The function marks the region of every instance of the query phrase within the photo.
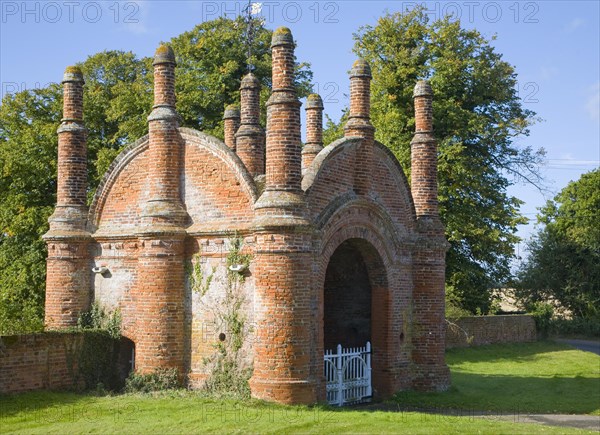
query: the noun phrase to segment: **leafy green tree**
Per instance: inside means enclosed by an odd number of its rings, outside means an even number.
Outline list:
[[[552,201],[548,201],[538,216],[538,223],[543,226],[528,244],[529,256],[519,273],[520,282],[517,291],[517,296],[527,307],[533,307],[537,303],[553,300],[570,310],[576,317],[600,317],[600,218],[600,170],[597,169],[581,176],[579,180],[570,183]]]
[[[406,173],[410,175],[410,142],[414,130],[413,87],[418,79],[429,79],[434,91],[434,128],[439,147],[439,195],[441,215],[451,247],[447,256],[447,290],[466,310],[487,312],[491,303],[491,289],[509,279],[517,226],[525,220],[519,213],[520,200],[507,194],[507,186],[517,181],[539,182],[536,167],[544,153],[516,145],[514,138],[529,134],[528,128],[534,120],[534,113],[524,108],[518,95],[516,72],[478,31],[460,28],[460,23],[444,19],[430,22],[423,8],[416,8],[410,12],[389,14],[379,19],[377,25],[361,27],[355,35],[355,53],[370,63],[373,73],[372,96],[372,121],[377,130],[375,138],[388,146],[398,158]]]
[[[47,219],[52,212],[56,199],[57,128],[62,116],[62,94],[60,85],[52,84],[42,89],[29,90],[5,96],[0,107],[0,271],[0,334],[37,330],[42,327],[45,278],[45,244],[41,237],[48,229]],[[88,129],[89,195],[90,200],[106,169],[124,146],[147,133],[147,117],[152,107],[152,58],[137,58],[132,52],[106,51],[91,56],[80,64],[86,83],[84,90],[84,118]],[[245,23],[241,17],[235,20],[219,18],[201,24],[169,41],[176,53],[178,63],[176,91],[178,95],[177,108],[182,117],[182,125],[204,131],[222,138],[222,117],[224,106],[239,102],[239,85],[246,68],[247,51],[244,42]],[[271,32],[257,20],[251,61],[255,68],[254,73],[263,85],[263,107],[270,91],[270,46]],[[311,92],[312,73],[308,64],[298,62],[296,84],[300,98]]]

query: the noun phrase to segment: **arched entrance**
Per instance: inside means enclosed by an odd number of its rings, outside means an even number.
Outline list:
[[[326,355],[338,352],[338,344],[344,349],[343,354],[354,353],[364,360],[364,366],[369,365],[369,379],[375,392],[384,390],[382,371],[388,325],[388,283],[386,269],[382,259],[374,246],[364,239],[352,238],[346,240],[339,245],[330,257],[325,274],[323,293],[323,348]],[[339,371],[344,362],[338,362],[337,369],[332,369],[332,359],[326,356],[325,369],[325,376],[328,381],[328,390],[332,388],[331,381],[334,371]],[[364,368],[352,369],[358,377],[365,376]],[[364,351],[369,341],[374,355],[366,355]],[[347,377],[346,373],[339,376]]]
[[[335,251],[330,260],[326,271],[324,287],[324,350],[335,349],[339,343],[343,348],[364,346],[366,342],[371,340],[371,297],[372,291],[367,267],[360,249],[360,240],[352,239],[341,244]]]

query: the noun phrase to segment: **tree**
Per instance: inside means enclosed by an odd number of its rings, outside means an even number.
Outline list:
[[[434,91],[434,128],[439,147],[439,191],[440,211],[451,247],[447,255],[447,291],[462,307],[474,312],[478,309],[486,313],[491,304],[491,288],[508,280],[514,244],[518,241],[516,234],[517,225],[525,221],[519,213],[520,200],[507,194],[507,187],[512,183],[524,180],[535,182],[540,181],[536,169],[544,152],[517,146],[514,139],[519,136],[527,135],[535,114],[523,107],[518,95],[516,72],[478,31],[464,29],[448,18],[430,23],[424,8],[415,8],[411,12],[388,14],[378,20],[377,25],[361,27],[355,36],[355,53],[370,63],[373,75],[372,94],[372,121],[376,129],[376,139],[390,147],[409,176],[410,172],[410,143],[414,128],[412,88],[418,79],[429,79]]]
[[[41,237],[48,229],[47,220],[54,208],[56,197],[57,128],[62,116],[62,94],[60,85],[52,84],[44,88],[5,95],[0,108],[0,271],[0,334],[38,330],[42,327],[45,280],[45,244]],[[86,83],[84,90],[84,118],[88,129],[89,199],[93,197],[96,188],[108,166],[125,145],[147,133],[147,118],[152,106],[152,58],[137,58],[132,52],[106,51],[91,56],[80,64]],[[221,116],[226,105],[239,102],[239,84],[246,69],[245,24],[242,18],[234,20],[219,18],[202,24],[170,40],[178,60],[176,91],[178,95],[177,109],[182,117],[182,125],[223,137]],[[272,33],[257,20],[251,60],[257,77],[263,85],[263,113],[271,82],[269,45]],[[308,63],[298,63],[296,84],[300,98],[310,94],[312,75]]]
[[[519,284],[516,295],[526,306],[531,307],[538,303],[553,300],[559,303],[578,317],[600,317],[600,227],[600,170],[597,169],[581,176],[579,180],[568,184],[556,197],[542,208],[538,217],[538,223],[543,226],[528,244],[529,256],[519,272]]]

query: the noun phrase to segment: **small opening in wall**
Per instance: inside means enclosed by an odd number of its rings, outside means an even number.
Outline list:
[[[218,337],[221,342],[225,341],[226,337],[227,336],[223,333],[220,333]]]
[[[401,345],[404,341],[404,332],[401,332],[399,338]]]

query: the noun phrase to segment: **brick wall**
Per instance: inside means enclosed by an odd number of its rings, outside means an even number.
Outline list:
[[[465,317],[452,321],[455,325],[450,324],[447,329],[446,336],[446,348],[464,347],[500,343],[530,342],[536,340],[536,331],[535,322],[532,316],[526,315],[499,315],[497,316],[479,316]]]
[[[86,387],[95,387],[96,382],[102,382],[105,387],[114,388],[121,386],[128,372],[131,349],[126,343],[132,343],[127,340],[122,341],[120,345],[104,333],[93,331],[84,332],[52,332],[0,337],[0,394],[15,393],[44,389],[50,390],[79,389]]]

